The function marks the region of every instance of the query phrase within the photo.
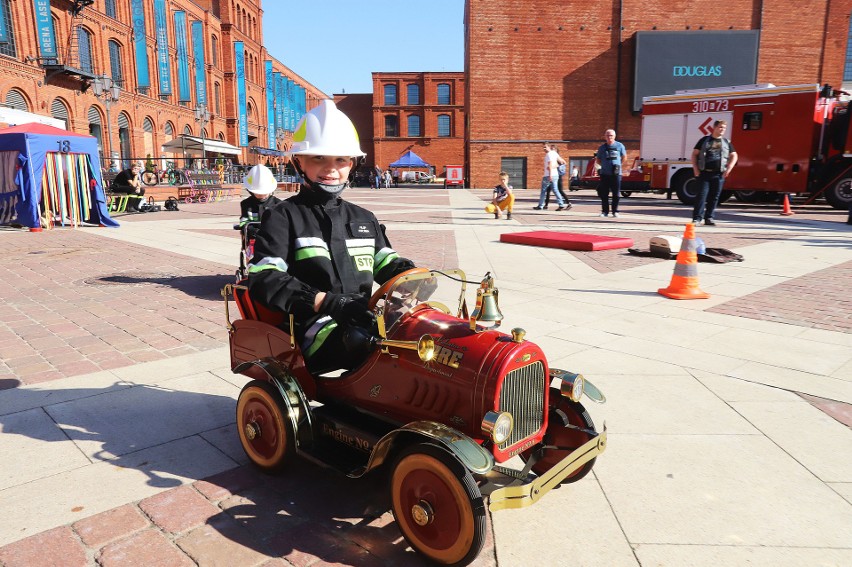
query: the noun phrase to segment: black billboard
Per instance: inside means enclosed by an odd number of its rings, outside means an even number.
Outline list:
[[[644,31],[636,33],[633,110],[641,110],[643,96],[671,94],[678,90],[720,87],[751,84],[756,83],[759,45],[759,30],[723,30],[719,31]]]

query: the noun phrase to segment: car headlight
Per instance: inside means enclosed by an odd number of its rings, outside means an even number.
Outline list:
[[[575,402],[579,402],[584,393],[585,381],[584,377],[580,374],[568,373],[566,372],[562,377],[560,388],[562,396],[570,399]]]
[[[513,418],[511,414],[507,412],[500,412],[488,411],[482,421],[481,427],[486,436],[490,437],[495,444],[499,445],[505,442],[511,435],[513,428]]]

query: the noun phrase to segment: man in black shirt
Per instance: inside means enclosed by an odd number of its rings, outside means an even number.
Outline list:
[[[716,120],[711,135],[702,137],[695,146],[692,153],[692,160],[693,172],[701,185],[695,202],[692,216],[694,224],[700,224],[703,217],[705,225],[714,226],[715,222],[713,217],[725,180],[737,162],[737,153],[729,140],[723,137],[727,127],[726,120]]]
[[[140,174],[141,170],[141,165],[135,162],[131,167],[120,172],[115,178],[113,182],[112,192],[133,195],[128,200],[126,210],[130,212],[140,212],[139,206],[142,203],[145,190],[142,186],[141,178]]]

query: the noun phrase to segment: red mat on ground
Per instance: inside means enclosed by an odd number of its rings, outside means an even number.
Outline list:
[[[633,239],[624,237],[614,237],[552,231],[532,231],[534,232],[511,233],[501,234],[500,242],[504,242],[579,251],[592,251],[632,247],[634,243]]]

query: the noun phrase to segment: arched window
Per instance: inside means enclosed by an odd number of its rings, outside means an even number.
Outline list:
[[[71,130],[68,108],[65,102],[60,98],[55,98],[51,104],[51,117],[64,121],[66,130]]]
[[[397,89],[396,85],[388,84],[384,86],[384,105],[398,105]]]
[[[5,42],[0,43],[0,55],[4,55],[13,57],[17,57],[16,47],[14,22],[11,16],[10,0],[0,0],[0,17],[2,17],[5,27],[7,33]]]
[[[21,91],[16,88],[12,88],[7,92],[4,103],[18,110],[29,112],[29,105],[25,96],[22,91]]]
[[[133,155],[131,144],[130,131],[130,121],[126,112],[120,112],[117,121],[118,126],[119,142],[119,147],[122,164],[125,168],[130,166],[130,159]]]
[[[143,124],[143,148],[146,158],[155,156],[153,137],[154,126],[153,122],[149,117],[145,117]]]
[[[173,139],[174,133],[174,129],[173,125],[169,122],[167,122],[164,126],[164,133],[167,138],[166,142],[167,141],[171,141],[169,140]]]
[[[92,104],[87,111],[87,117],[89,124],[89,134],[96,138],[99,151],[102,157],[104,155],[103,140],[102,138],[103,134],[102,121],[100,112],[96,106]]]
[[[219,41],[217,36],[213,35],[211,38],[211,64],[215,67],[217,67],[219,62]]]
[[[78,40],[79,68],[89,73],[94,73],[91,34],[86,28],[79,26],[76,28]]]
[[[420,105],[420,89],[419,85],[415,84],[407,84],[407,105]]]
[[[442,83],[437,85],[437,104],[447,105],[451,104],[451,91],[450,84]]]
[[[407,119],[408,133],[408,137],[417,137],[421,136],[421,121],[419,115],[409,115]]]
[[[443,114],[437,116],[438,133],[438,137],[450,137],[452,134],[452,128],[451,119],[450,115]]]
[[[122,66],[121,47],[119,43],[114,40],[110,40],[108,43],[110,62],[110,71],[112,80],[121,87],[124,87]]]
[[[385,137],[398,137],[398,124],[397,117],[393,115],[385,116]]]
[[[183,132],[184,135],[192,135],[192,131],[189,125],[185,125]]]

